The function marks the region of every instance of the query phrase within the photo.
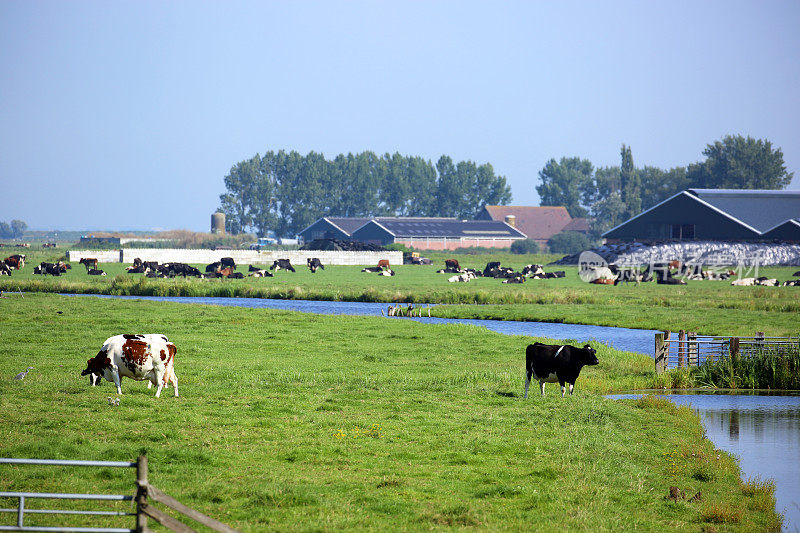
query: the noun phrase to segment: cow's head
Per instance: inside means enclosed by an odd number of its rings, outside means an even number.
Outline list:
[[[91,375],[102,376],[104,373],[105,369],[111,365],[111,361],[106,351],[101,349],[96,356],[88,360],[87,361],[87,367],[81,372],[81,376]]]
[[[583,360],[584,364],[590,366],[599,364],[599,360],[596,356],[596,350],[591,347],[590,345],[586,344],[581,351],[583,356]]]

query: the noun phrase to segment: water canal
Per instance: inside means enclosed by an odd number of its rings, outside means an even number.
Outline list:
[[[785,515],[784,527],[785,531],[800,531],[800,394],[770,395],[737,391],[720,393],[694,391],[686,394],[681,393],[664,395],[676,404],[689,406],[697,411],[706,430],[707,437],[719,448],[737,456],[744,476],[775,480],[777,509]],[[430,318],[399,318],[433,324],[462,323],[477,325],[502,334],[542,337],[561,340],[569,339],[579,343],[596,340],[623,351],[643,353],[653,357],[655,331],[598,326],[534,322]],[[90,295],[71,295],[107,298],[132,299],[213,305],[290,310],[310,313],[378,316],[388,308],[389,303],[373,303],[210,297],[157,297]],[[637,395],[611,395],[613,399],[641,397]]]

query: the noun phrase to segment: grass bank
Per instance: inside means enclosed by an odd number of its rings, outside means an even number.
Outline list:
[[[145,449],[150,459],[150,481],[178,499],[244,531],[489,529],[696,530],[707,528],[748,531],[780,527],[770,483],[741,482],[735,459],[712,448],[694,412],[659,399],[616,401],[603,399],[602,393],[645,385],[652,376],[652,359],[596,345],[601,365],[584,370],[573,397],[562,399],[551,386],[549,395],[522,400],[524,348],[533,338],[505,336],[467,325],[431,325],[369,317],[324,316],[274,311],[27,294],[0,298],[0,456],[129,460]],[[108,405],[111,383],[92,389],[78,374],[108,336],[125,332],[164,332],[176,343],[181,396],[156,398],[143,384],[124,380],[120,406]],[[118,471],[6,466],[0,466],[0,490],[131,492],[132,477]],[[702,493],[702,501],[668,500],[669,486],[677,486],[687,494]],[[118,522],[97,518],[78,524],[110,527]],[[47,517],[28,515],[25,523],[51,525]],[[35,367],[22,382],[11,378],[27,366]]]

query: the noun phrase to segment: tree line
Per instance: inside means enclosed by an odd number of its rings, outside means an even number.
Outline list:
[[[22,236],[27,229],[27,225],[24,221],[15,219],[9,223],[0,221],[0,238],[18,238]]]
[[[226,192],[220,196],[220,211],[226,214],[226,230],[235,234],[251,230],[262,237],[273,231],[278,236],[293,236],[323,216],[358,217],[385,216],[409,216],[474,218],[484,205],[507,204],[512,200],[511,191],[504,176],[496,175],[490,163],[479,165],[472,161],[455,161],[443,154],[435,164],[419,156],[408,156],[397,153],[379,156],[369,150],[358,154],[340,154],[331,160],[313,151],[304,156],[296,151],[282,151],[270,151],[235,164],[224,179]]]
[[[630,146],[622,145],[619,166],[595,168],[590,161],[576,157],[551,159],[539,173],[541,183],[536,188],[540,198],[540,205],[565,206],[572,217],[590,217],[593,233],[595,237],[677,193],[688,188],[725,189],[783,189],[792,181],[793,173],[787,172],[780,148],[774,148],[769,141],[747,137],[730,135],[707,146],[703,152],[705,160],[682,167],[676,167],[666,170],[651,166],[635,167]]]

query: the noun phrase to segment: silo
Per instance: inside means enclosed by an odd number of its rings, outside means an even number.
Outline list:
[[[225,230],[226,218],[224,213],[218,212],[214,212],[211,217],[211,233],[225,234]]]

